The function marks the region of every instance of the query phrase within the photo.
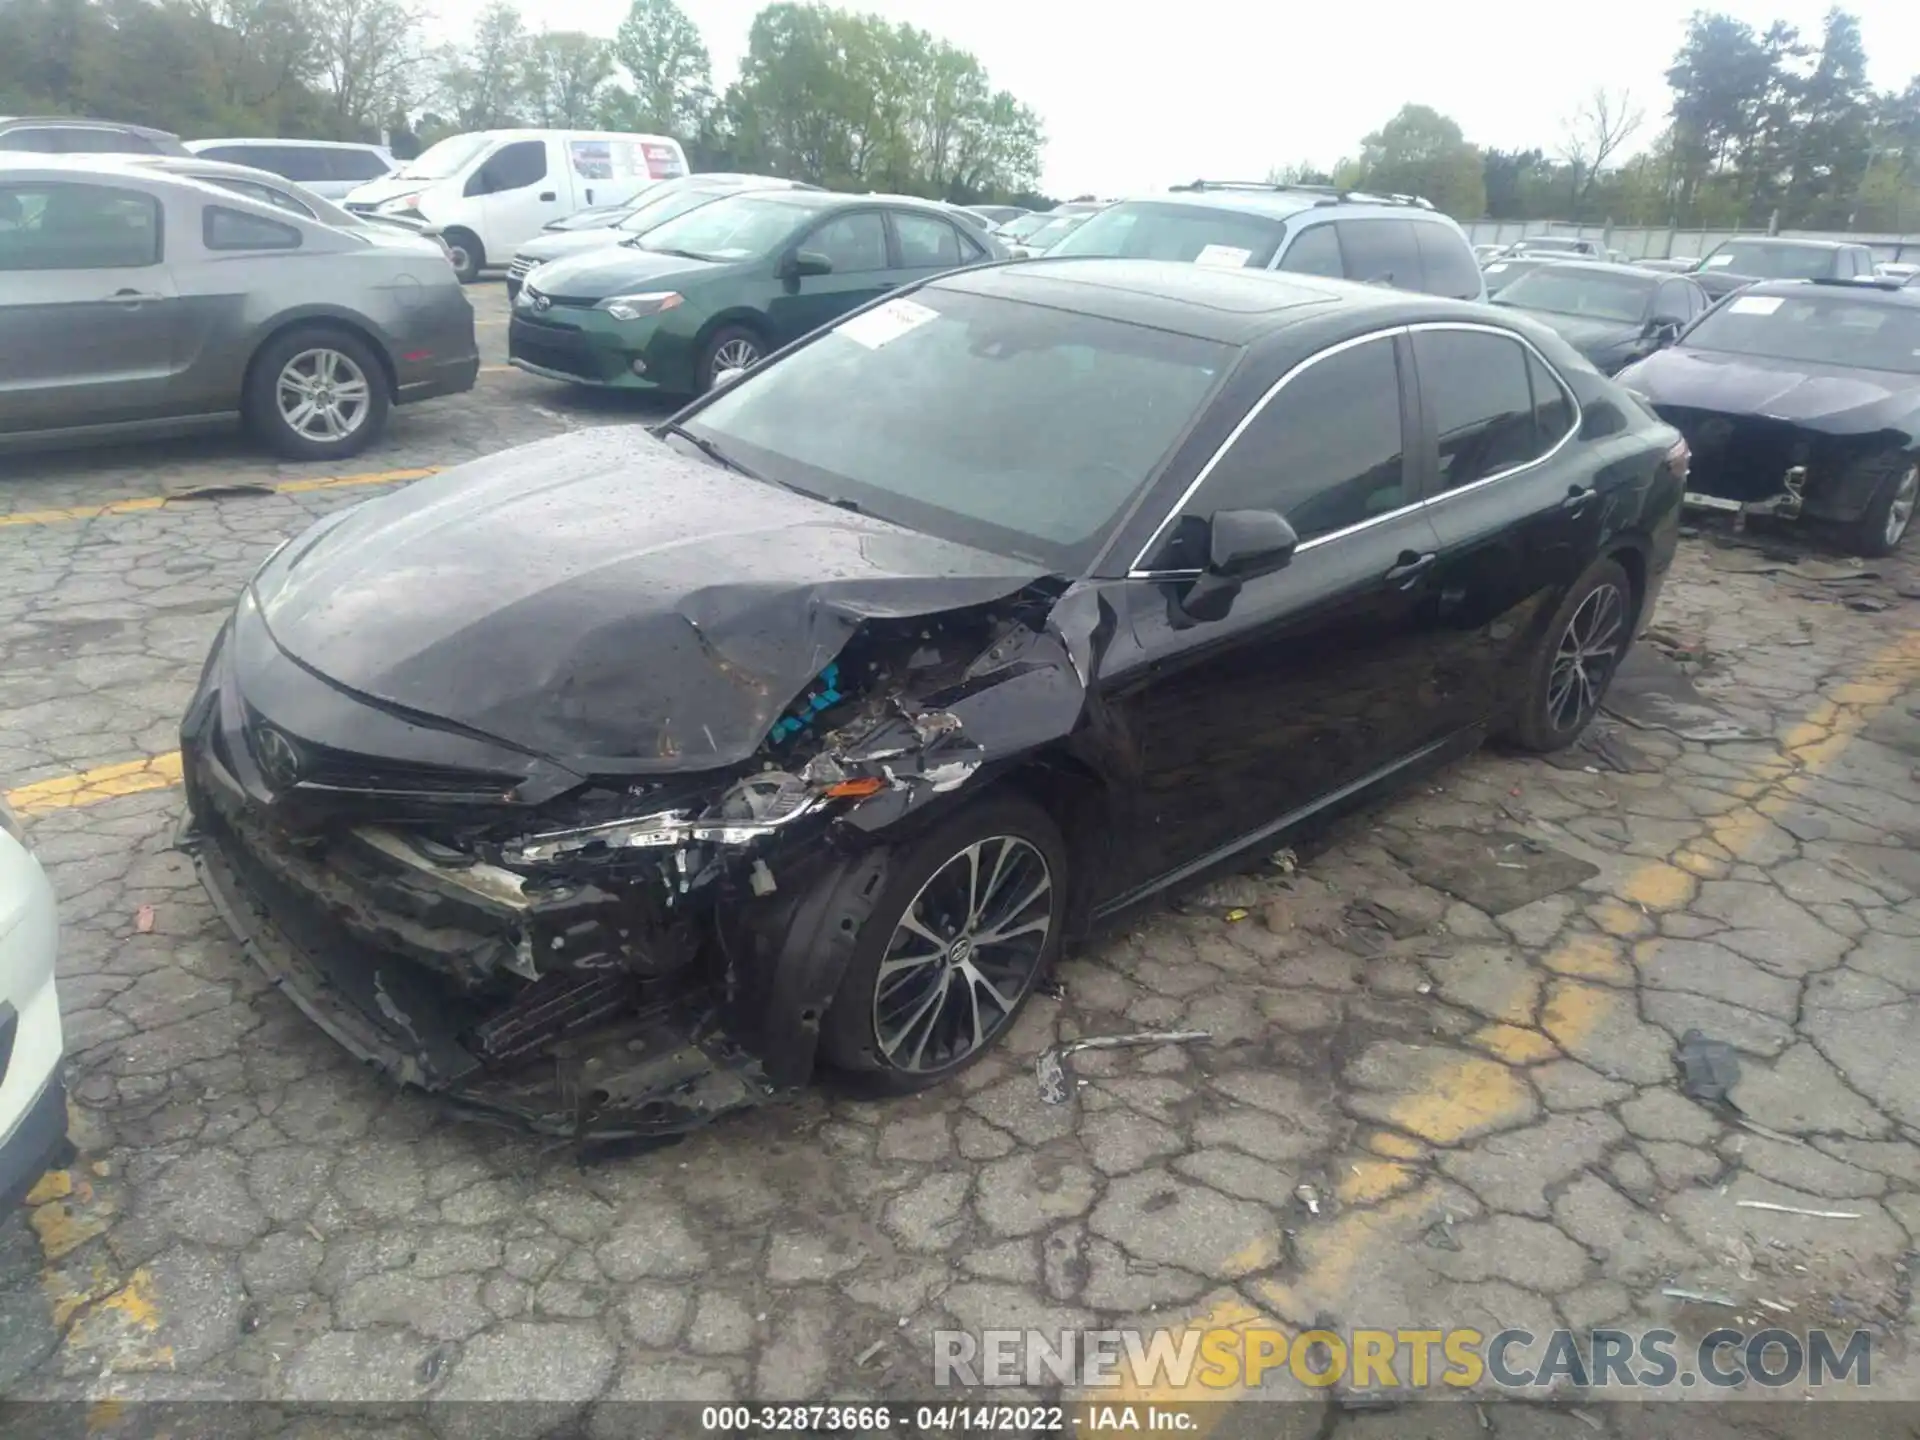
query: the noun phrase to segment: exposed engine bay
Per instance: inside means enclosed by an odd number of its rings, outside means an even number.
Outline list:
[[[325,796],[305,795],[292,823],[256,803],[264,742],[244,726],[239,745],[218,725],[219,697],[192,710],[182,732],[192,819],[183,838],[224,916],[289,996],[354,1053],[473,1112],[587,1140],[672,1133],[796,1089],[810,1077],[816,1032],[859,927],[834,909],[877,832],[971,782],[1025,727],[977,735],[963,714],[976,696],[1026,677],[1052,703],[1083,703],[1071,647],[1051,628],[1064,585],[1045,579],[997,601],[921,617],[867,619],[779,714],[748,761],[718,770],[593,780],[536,807],[435,802],[370,769],[366,791],[332,767]]]

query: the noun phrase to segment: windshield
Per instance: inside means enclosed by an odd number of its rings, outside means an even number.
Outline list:
[[[1724,243],[1705,259],[1701,268],[1708,271],[1725,270],[1735,274],[1767,279],[1808,279],[1829,277],[1835,273],[1835,251],[1820,247],[1807,247],[1770,242],[1737,240]]]
[[[997,233],[1003,238],[1018,241],[1023,240],[1057,218],[1041,213],[1030,213],[1019,216],[999,227]]]
[[[1076,233],[1085,223],[1088,217],[1081,214],[1051,218],[1028,234],[1021,243],[1024,247],[1039,253],[1050,251],[1067,237]]]
[[[925,289],[855,316],[778,362],[740,380],[686,422],[761,475],[923,532],[1078,574],[1097,553],[1136,492],[1152,476],[1238,352],[1219,343],[1003,299],[938,289]]]
[[[1221,209],[1154,202],[1122,202],[1089,217],[1054,253],[1065,255],[1102,256],[1192,262],[1233,267],[1265,268],[1271,261],[1285,232],[1281,220]]]
[[[1482,271],[1489,296],[1502,292],[1523,277],[1552,262],[1541,259],[1498,259],[1486,264]]]
[[[418,180],[442,179],[456,174],[472,159],[492,144],[491,137],[484,134],[463,134],[449,137],[429,147],[413,160],[404,163],[396,178]]]
[[[1631,324],[1644,319],[1659,282],[1653,278],[1576,269],[1572,267],[1549,265],[1532,270],[1498,290],[1499,303],[1549,313]]]
[[[626,205],[592,207],[548,224],[542,228],[551,231],[572,231],[611,227],[632,208]]]
[[[767,254],[786,242],[800,223],[818,212],[748,195],[723,197],[646,232],[641,248],[716,261],[736,261]]]
[[[1684,347],[1827,365],[1920,374],[1920,307],[1897,300],[1871,301],[1839,294],[1755,295],[1748,293],[1734,296],[1697,323],[1684,339]]]
[[[681,190],[658,196],[637,206],[617,224],[619,230],[636,234],[648,232],[670,221],[710,203],[724,195],[735,193],[736,187],[698,190]]]

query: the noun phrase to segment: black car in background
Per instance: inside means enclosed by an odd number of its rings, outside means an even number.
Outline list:
[[[1546,266],[1564,262],[1545,256],[1518,256],[1504,254],[1485,263],[1482,267],[1483,279],[1489,300],[1522,277]]]
[[[1712,300],[1718,300],[1760,280],[1867,279],[1874,275],[1874,257],[1869,247],[1857,243],[1769,236],[1731,239],[1715,247],[1702,259],[1693,276]]]
[[[1920,293],[1893,281],[1801,281],[1757,284],[1723,302],[1685,334],[1678,345],[1635,364],[1618,378],[1686,436],[1693,455],[1688,501],[1712,508],[1824,520],[1844,526],[1851,545],[1864,556],[1888,555],[1908,535],[1920,488]]]
[[[1567,261],[1542,265],[1500,289],[1493,303],[1522,310],[1553,329],[1597,368],[1608,375],[1676,340],[1685,327],[1709,309],[1711,303],[1692,278],[1660,274],[1629,265]]]
[[[898,1093],[950,1077],[1001,1039],[1067,939],[1413,777],[1497,731],[1545,752],[1577,738],[1657,598],[1675,547],[1686,453],[1675,432],[1524,317],[1381,287],[1177,263],[1046,259],[950,272],[900,290],[813,334],[655,428],[586,430],[501,453],[323,519],[265,563],[220,634],[181,728],[192,847],[215,903],[288,996],[353,1052],[458,1104],[579,1137],[676,1132],[802,1087],[820,1060]]]

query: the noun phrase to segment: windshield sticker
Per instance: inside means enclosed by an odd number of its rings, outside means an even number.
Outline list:
[[[1486,273],[1499,273],[1505,271],[1508,267],[1507,262],[1496,262],[1485,266]]]
[[[1731,265],[1735,257],[1730,254],[1717,254],[1707,258],[1705,265],[1711,268],[1717,268]]]
[[[837,332],[870,349],[876,350],[939,316],[938,311],[908,299],[897,299],[855,316],[836,327]]]
[[[1199,252],[1194,261],[1197,265],[1225,268],[1243,268],[1251,253],[1251,249],[1209,243]]]
[[[1734,299],[1729,307],[1730,313],[1739,314],[1770,315],[1777,311],[1783,303],[1785,297],[1771,296],[1742,296]]]

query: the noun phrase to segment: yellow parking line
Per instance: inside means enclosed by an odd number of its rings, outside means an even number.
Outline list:
[[[177,501],[190,501],[190,494],[141,497],[98,504],[19,512],[0,516],[0,527],[46,524],[157,510]],[[269,484],[263,487],[275,494],[297,494],[336,488],[394,483],[425,478],[438,473],[442,467],[418,467],[348,475],[296,479]]]
[[[147,758],[99,767],[72,775],[31,783],[5,793],[7,805],[22,816],[80,807],[116,797],[169,788],[181,782],[181,760],[178,751]]]
[[[1727,864],[1713,849],[1737,859],[1765,834],[1768,820],[1787,807],[1805,782],[1830,768],[1878,711],[1920,678],[1920,630],[1908,632],[1872,657],[1861,674],[1815,706],[1782,740],[1782,758],[1792,768],[1783,776],[1770,775],[1774,761],[1739,789],[1740,807],[1705,823],[1703,835],[1682,845],[1666,861],[1650,861],[1631,874],[1621,886],[1622,898],[1645,911],[1672,910],[1692,902],[1701,874],[1723,874]],[[1180,1329],[1201,1332],[1271,1325],[1274,1319],[1303,1326],[1337,1303],[1363,1256],[1406,1243],[1405,1228],[1423,1218],[1430,1192],[1424,1186],[1375,1206],[1351,1208],[1299,1241],[1305,1263],[1297,1281],[1257,1280],[1249,1285],[1272,1313],[1234,1296],[1180,1322]],[[1440,1068],[1428,1078],[1425,1090],[1403,1097],[1392,1113],[1396,1124],[1439,1144],[1454,1143],[1519,1104],[1525,1088],[1504,1067],[1474,1056]],[[1581,1045],[1627,1000],[1612,988],[1565,979],[1582,973],[1597,937],[1580,935],[1546,958],[1546,968],[1564,978],[1542,1018],[1548,1036],[1563,1049]],[[1230,1400],[1250,1392],[1206,1388],[1195,1381],[1179,1387],[1124,1373],[1119,1388],[1084,1399],[1169,1405]],[[1223,1412],[1208,1406],[1194,1410],[1189,1435],[1204,1437],[1219,1425]]]

